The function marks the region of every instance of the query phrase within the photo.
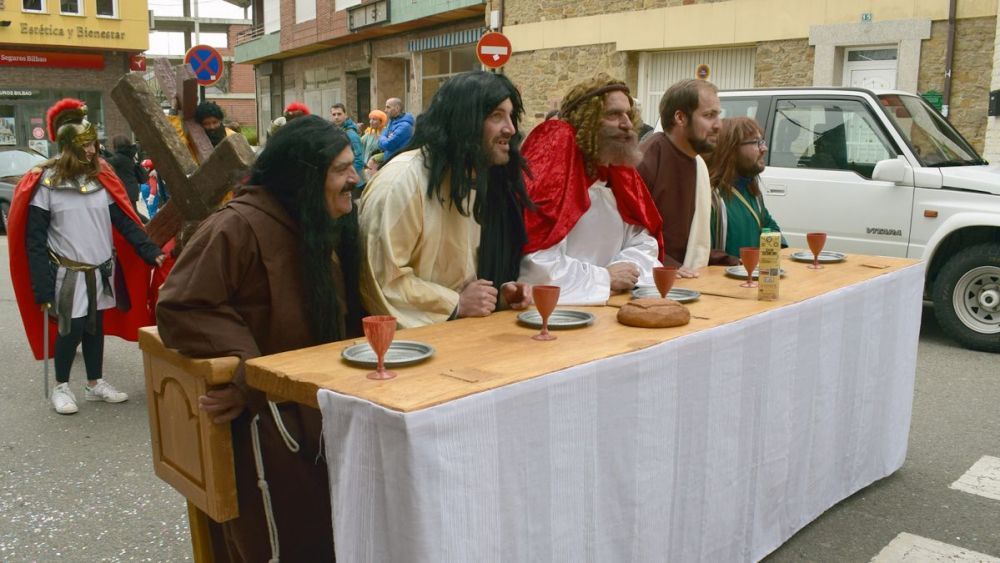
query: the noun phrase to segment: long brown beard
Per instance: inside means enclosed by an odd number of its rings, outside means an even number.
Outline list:
[[[749,162],[739,162],[736,166],[736,171],[740,176],[749,177],[757,176],[759,174],[764,171],[764,166],[759,165],[756,159]]]
[[[95,178],[100,171],[99,155],[95,154],[89,162],[81,155],[77,154],[75,148],[64,149],[61,154],[47,163],[53,167],[55,172],[54,181],[59,182],[75,179],[85,175],[88,178]]]
[[[713,152],[716,148],[718,144],[710,142],[707,137],[700,139],[693,136],[693,133],[689,132],[688,141],[694,151],[700,155],[705,155]]]
[[[601,130],[601,136],[600,161],[609,165],[635,167],[642,161],[642,153],[639,148],[638,137],[634,131],[630,132],[627,140],[621,140],[615,137],[619,129],[615,128],[612,130]]]

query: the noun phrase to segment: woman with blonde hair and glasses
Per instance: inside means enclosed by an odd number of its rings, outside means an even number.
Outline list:
[[[761,191],[759,174],[764,171],[767,148],[762,129],[755,120],[747,117],[724,118],[716,147],[708,159],[709,172],[712,186],[712,247],[724,249],[727,255],[738,257],[740,247],[757,247],[762,229],[780,232],[780,228],[765,206]],[[782,238],[782,247],[788,246]]]

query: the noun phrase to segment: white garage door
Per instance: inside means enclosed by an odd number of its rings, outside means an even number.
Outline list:
[[[756,47],[751,47],[722,49],[682,51],[670,51],[641,53],[639,64],[639,96],[644,120],[651,125],[655,124],[658,116],[658,107],[660,99],[667,88],[678,81],[689,78],[695,78],[698,67],[703,64],[708,65],[710,72],[709,80],[721,89],[736,89],[753,87]]]

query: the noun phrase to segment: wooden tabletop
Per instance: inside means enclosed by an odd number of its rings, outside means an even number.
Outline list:
[[[675,287],[695,289],[703,293],[700,299],[687,305],[693,317],[687,326],[661,329],[640,329],[619,324],[615,318],[619,308],[630,296],[616,295],[603,307],[559,307],[592,312],[596,318],[590,327],[554,332],[559,339],[543,343],[529,338],[539,330],[519,325],[516,311],[502,311],[485,318],[463,319],[397,332],[397,339],[423,342],[436,348],[435,355],[421,364],[393,369],[398,377],[378,382],[364,377],[372,369],[353,366],[342,359],[341,352],[350,345],[366,342],[363,338],[339,342],[248,360],[246,374],[249,384],[268,393],[274,400],[289,400],[317,407],[316,391],[322,388],[363,399],[399,412],[415,411],[483,391],[522,381],[591,361],[644,348],[678,337],[731,322],[768,310],[808,299],[838,288],[858,283],[915,264],[911,259],[851,255],[842,263],[828,264],[816,271],[789,259],[791,248],[782,252],[782,267],[786,272],[777,302],[756,301],[756,289],[739,288],[740,281],[726,276],[724,267],[708,267],[695,279],[678,280]]]

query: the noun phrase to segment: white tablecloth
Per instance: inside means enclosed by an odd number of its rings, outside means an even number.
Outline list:
[[[761,559],[838,501],[901,467],[905,457],[912,405],[924,267],[919,264],[814,298],[638,351],[593,362],[412,413],[390,411],[369,402],[323,390],[319,392],[330,477],[337,559],[344,562],[678,561],[737,561]]]

